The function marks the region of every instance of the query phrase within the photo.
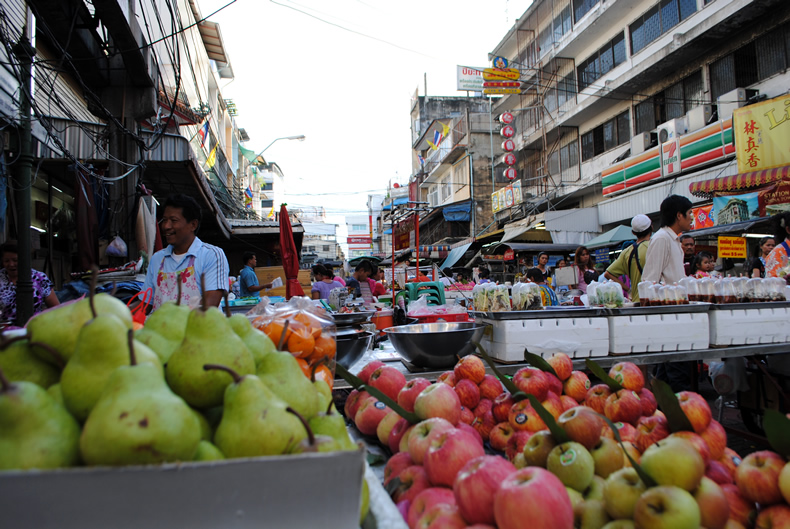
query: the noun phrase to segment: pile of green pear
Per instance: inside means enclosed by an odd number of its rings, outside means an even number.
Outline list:
[[[289,454],[313,451],[359,450],[348,435],[343,418],[334,407],[330,387],[322,380],[310,381],[290,353],[281,351],[242,314],[226,315],[216,308],[191,308],[169,301],[148,317],[145,326],[134,332],[132,315],[125,304],[109,294],[98,294],[42,312],[29,321],[24,335],[0,339],[0,470],[50,469],[83,465],[115,466],[152,464]]]

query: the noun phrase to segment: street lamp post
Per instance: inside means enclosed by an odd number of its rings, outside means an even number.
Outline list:
[[[275,139],[260,152],[256,157],[260,156],[269,148],[275,143],[280,140],[296,140],[303,141],[306,139],[305,135],[297,135],[295,136],[280,137]]]

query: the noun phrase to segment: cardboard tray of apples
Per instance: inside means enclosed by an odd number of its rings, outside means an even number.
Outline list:
[[[310,379],[291,352],[277,350],[270,337],[254,328],[244,314],[225,315],[216,308],[191,308],[170,301],[151,314],[142,328],[133,332],[132,316],[124,303],[107,294],[100,294],[60,306],[33,317],[22,335],[0,338],[0,510],[5,525],[19,529],[49,527],[99,528],[248,527],[357,527],[366,510],[365,453],[349,437],[343,417],[333,408],[330,380]]]
[[[588,359],[588,369],[601,383],[592,385],[586,372],[574,371],[570,358],[560,352],[546,360],[527,354],[527,361],[534,366],[521,369],[510,380],[501,376],[482,351],[497,376],[486,374],[484,361],[475,356],[466,356],[435,382],[418,378],[406,382],[398,371],[379,362],[370,362],[356,376],[343,374],[354,387],[343,409],[362,434],[377,440],[392,453],[383,471],[383,482],[410,528],[572,529],[576,528],[721,529],[790,527],[790,419],[769,409],[766,415],[766,433],[774,450],[757,451],[743,458],[726,446],[727,436],[702,395],[686,391],[674,395],[667,385],[656,380],[648,390],[641,369],[629,362],[617,363],[607,372]]]

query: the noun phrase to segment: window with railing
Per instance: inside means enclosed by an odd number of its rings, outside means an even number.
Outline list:
[[[661,0],[629,26],[632,53],[637,53],[680,22],[684,20],[696,11],[696,0]]]
[[[627,57],[624,33],[620,33],[609,42],[588,58],[580,63],[577,68],[579,84],[579,89],[582,90],[625,61]]]
[[[596,5],[599,3],[599,0],[573,0],[573,6],[574,22],[576,23],[588,12]]]
[[[598,126],[592,130],[582,135],[582,161],[587,161],[599,155],[620,145],[627,143],[630,139],[629,113],[626,111]]]

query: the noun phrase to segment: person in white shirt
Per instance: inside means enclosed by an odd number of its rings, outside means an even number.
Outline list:
[[[446,287],[452,286],[455,282],[453,278],[453,272],[449,267],[442,270],[442,276],[440,280],[442,284]]]
[[[693,219],[692,212],[692,203],[688,198],[678,195],[671,195],[664,200],[659,208],[663,227],[652,237],[645,259],[646,263],[642,275],[642,281],[651,281],[656,282],[663,281],[667,284],[675,283],[686,276],[684,266],[684,252],[679,237],[682,232],[690,230]]]

